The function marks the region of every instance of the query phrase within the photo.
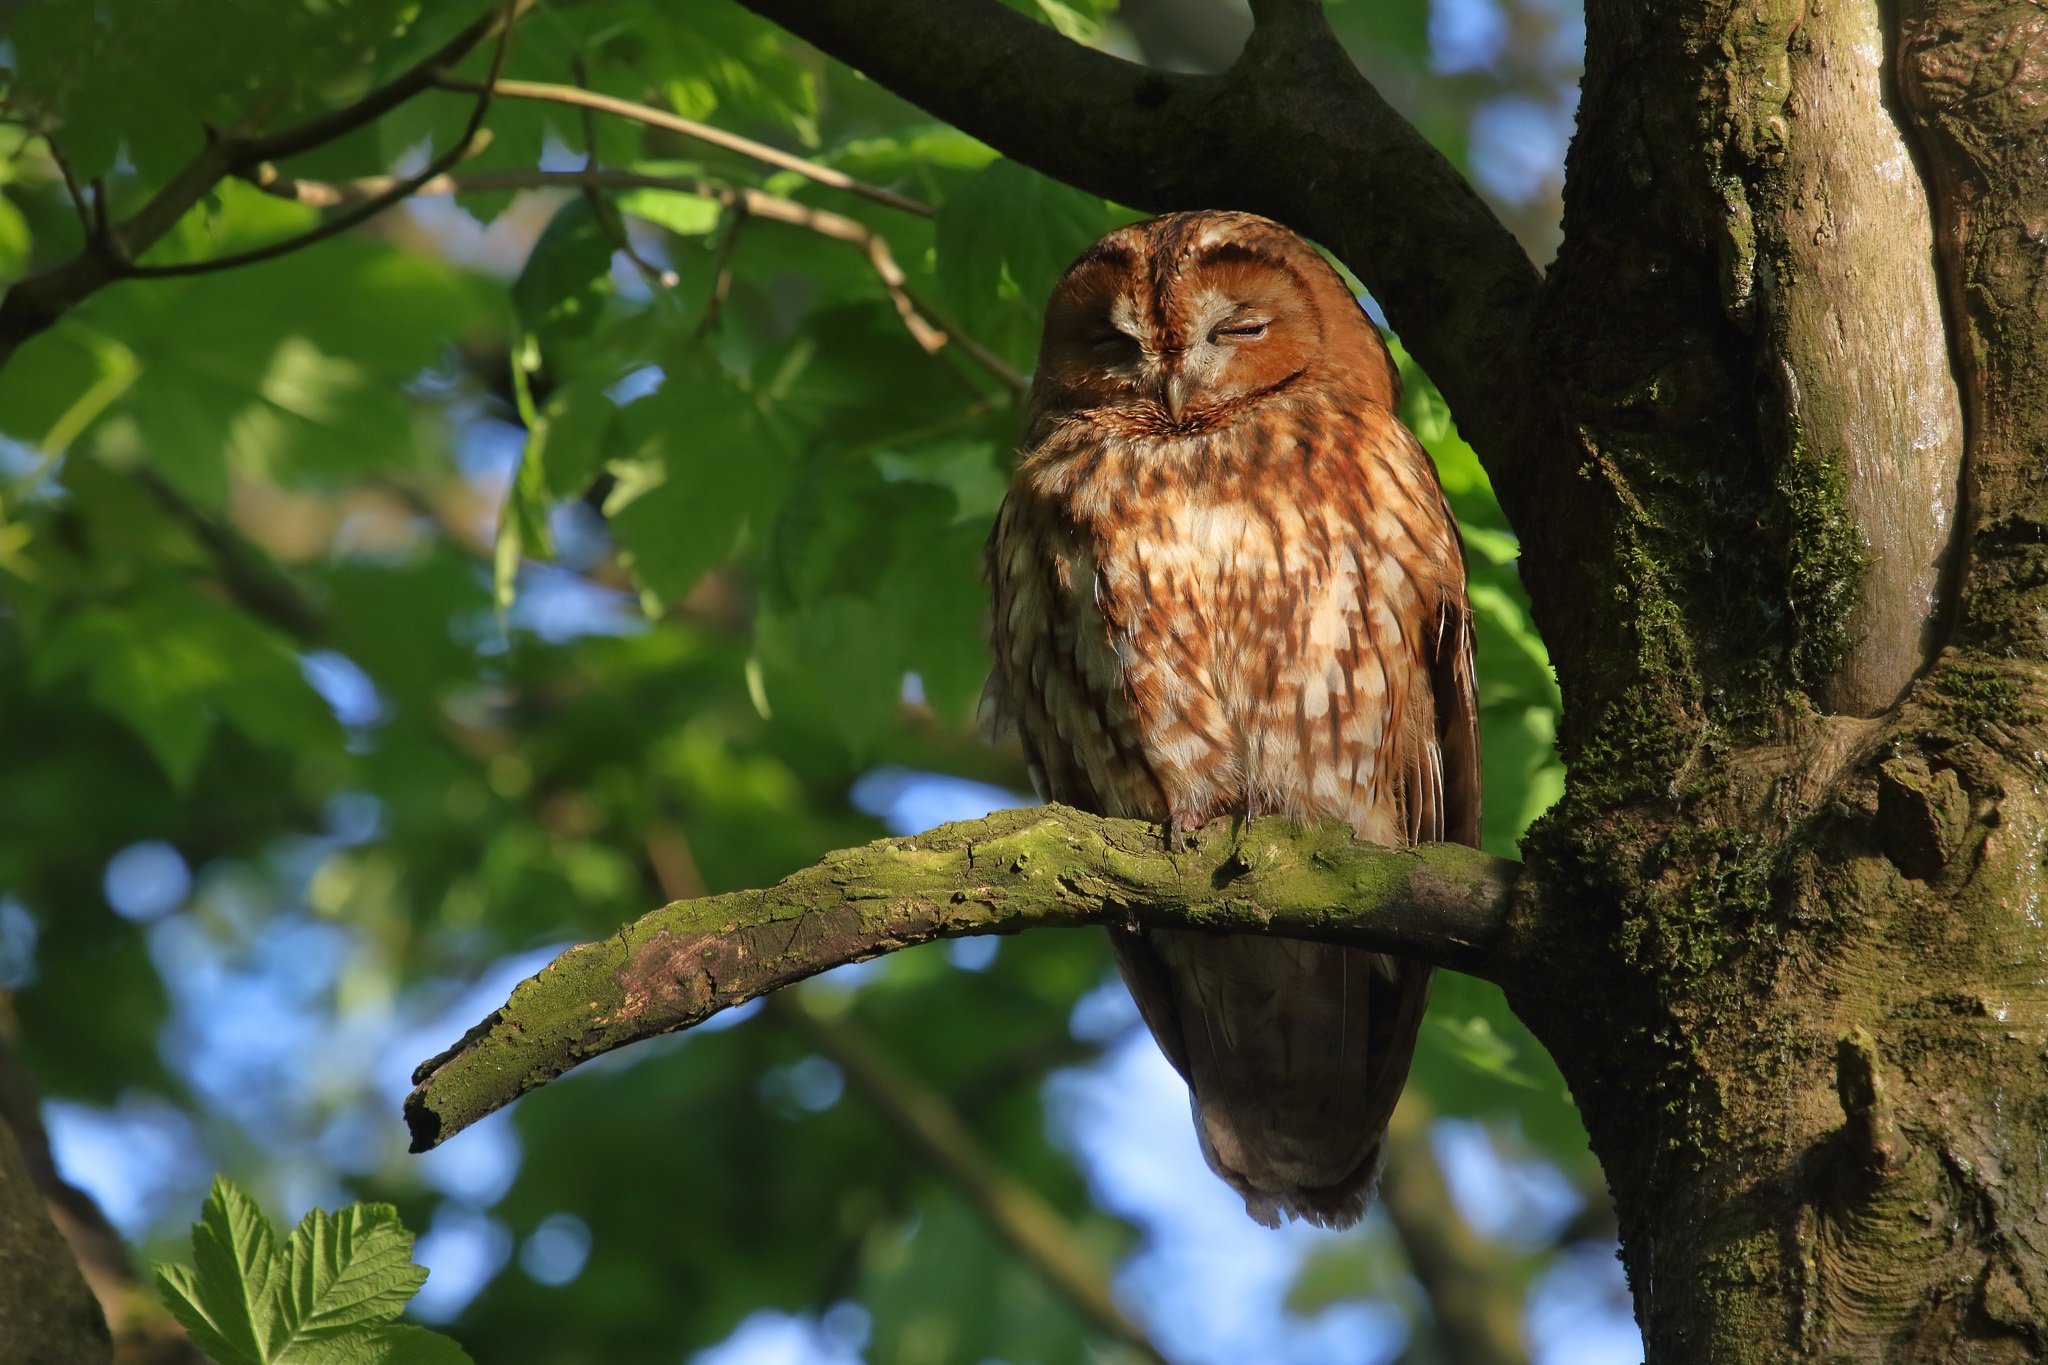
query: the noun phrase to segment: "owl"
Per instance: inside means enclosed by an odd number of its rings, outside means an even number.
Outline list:
[[[1430,459],[1395,415],[1400,377],[1378,332],[1337,272],[1302,239],[1272,221],[1239,212],[1192,212],[1161,217],[1110,233],[1072,264],[1050,296],[1017,468],[986,551],[993,663],[982,715],[992,739],[1016,734],[1041,798],[1185,832],[1220,816],[1337,820],[1377,844],[1477,839],[1480,782],[1471,631],[1460,539]],[[1385,1126],[1405,1080],[1428,990],[1427,966],[1361,950],[1263,937],[1112,929],[1116,958],[1147,1025],[1188,1086],[1204,1157],[1268,1227],[1289,1216],[1339,1228],[1361,1217],[1375,1187]]]

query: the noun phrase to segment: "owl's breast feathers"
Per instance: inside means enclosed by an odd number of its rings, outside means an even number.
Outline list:
[[[987,569],[994,598],[990,713],[1014,724],[1049,798],[1138,818],[1194,822],[1241,811],[1340,819],[1377,843],[1476,838],[1476,767],[1469,632],[1458,537],[1426,454],[1392,415],[1373,402],[1342,409],[1312,396],[1269,404],[1259,419],[1189,439],[1131,437],[1087,412],[1040,424],[989,544]]]
[[[1105,814],[1193,825],[1229,813],[1340,819],[1374,842],[1477,841],[1479,774],[1469,617],[1458,536],[1427,455],[1383,405],[1311,390],[1263,403],[1255,416],[1206,434],[1169,438],[1130,432],[1109,413],[1040,414],[988,547],[994,661],[984,712],[994,731],[1015,726],[1041,796]],[[1290,1214],[1341,1227],[1362,1214],[1378,1171],[1380,1137],[1403,1084],[1427,993],[1428,969],[1371,954],[1306,943],[1182,932],[1112,933],[1120,964],[1149,1027],[1192,1089],[1198,1135],[1210,1164],[1268,1225]]]

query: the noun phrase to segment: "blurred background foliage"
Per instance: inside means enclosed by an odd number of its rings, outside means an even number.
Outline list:
[[[93,296],[0,369],[0,935],[9,1085],[33,1079],[59,1167],[137,1248],[170,1255],[219,1168],[286,1217],[361,1196],[397,1202],[434,1273],[413,1312],[452,1331],[480,1362],[1050,1362],[1133,1359],[1005,1245],[865,1079],[825,1056],[824,1035],[878,1054],[1071,1225],[1077,1255],[1114,1269],[1117,1300],[1174,1362],[1451,1360],[1409,1247],[1383,1213],[1348,1234],[1258,1230],[1199,1164],[1180,1087],[1139,1026],[1096,934],[1042,933],[911,951],[805,986],[806,1012],[761,1011],[593,1064],[425,1159],[407,1157],[396,1108],[409,1072],[567,942],[603,934],[665,899],[769,882],[835,847],[1027,800],[1018,755],[980,746],[970,716],[984,670],[977,555],[1003,488],[1045,293],[1070,257],[1130,212],[1013,165],[725,0],[547,0],[522,15],[502,75],[611,96],[755,139],[783,160],[557,101],[499,97],[485,114],[489,143],[401,207],[312,247],[232,270],[124,282]],[[16,0],[0,31],[0,284],[54,267],[164,184],[214,127],[276,128],[349,104],[486,10],[394,0]],[[1441,973],[1411,1087],[1427,1136],[1406,1158],[1440,1172],[1540,1360],[1637,1360],[1599,1177],[1555,1068],[1487,985]],[[1583,37],[1575,0],[1332,0],[1327,13],[1361,66],[1477,183],[1540,261],[1550,256]],[[1562,785],[1550,742],[1558,695],[1517,582],[1515,542],[1440,397],[1406,357],[1404,417],[1436,458],[1465,532],[1479,631],[1489,849],[1505,854]],[[194,264],[288,240],[459,141],[474,94],[432,89],[256,183],[227,180],[144,259]],[[1014,0],[1070,37],[1180,70],[1225,66],[1250,25],[1241,0]]]

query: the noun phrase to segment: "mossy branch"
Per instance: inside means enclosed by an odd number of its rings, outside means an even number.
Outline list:
[[[1340,827],[1306,828],[1285,818],[1216,822],[1167,846],[1157,826],[1049,806],[1008,812],[838,852],[770,888],[679,902],[651,913],[609,938],[567,950],[449,1050],[421,1065],[404,1108],[414,1151],[424,1151],[584,1061],[636,1041],[693,1026],[719,1012],[837,966],[942,938],[1092,924],[1126,924],[1306,938],[1386,951],[1481,974],[1503,936],[1517,865],[1459,845],[1432,845],[1393,850],[1362,842]]]

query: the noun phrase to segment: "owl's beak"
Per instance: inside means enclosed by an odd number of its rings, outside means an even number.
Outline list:
[[[1189,380],[1177,367],[1169,371],[1162,387],[1163,401],[1171,419],[1176,423],[1180,421],[1192,386]]]

